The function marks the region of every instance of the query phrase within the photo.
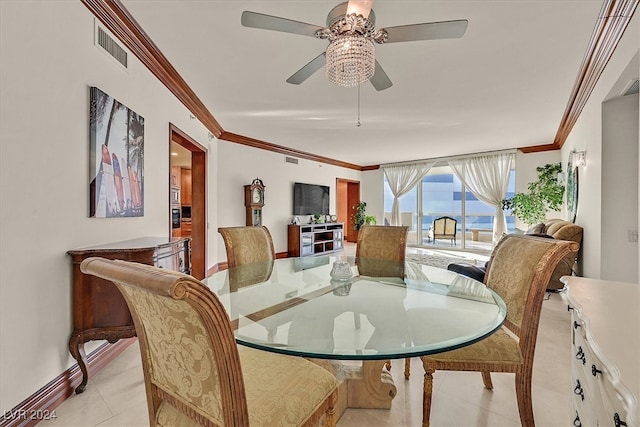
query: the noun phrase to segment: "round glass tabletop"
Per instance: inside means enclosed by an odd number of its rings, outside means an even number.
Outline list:
[[[217,273],[203,280],[221,300],[230,317],[238,344],[274,352],[307,357],[344,360],[375,360],[410,357],[431,354],[458,348],[475,342],[489,335],[501,326],[506,316],[506,306],[501,298],[482,283],[448,270],[407,262],[400,265],[377,260],[367,260],[336,256],[286,258],[264,263],[249,264]],[[373,264],[376,271],[390,271],[389,277],[371,277],[363,274]]]

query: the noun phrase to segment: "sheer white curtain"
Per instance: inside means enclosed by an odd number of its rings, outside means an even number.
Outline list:
[[[501,204],[507,193],[510,173],[515,156],[515,153],[501,153],[499,154],[485,155],[457,160],[448,162],[450,166],[469,191],[481,201],[495,207],[495,213],[493,227],[493,243],[495,244],[507,230],[506,219]]]
[[[394,196],[392,208],[392,220],[391,225],[401,225],[399,203],[398,199],[412,189],[428,172],[435,163],[435,161],[430,162],[424,162],[412,164],[383,166],[383,170],[389,184],[391,192]]]

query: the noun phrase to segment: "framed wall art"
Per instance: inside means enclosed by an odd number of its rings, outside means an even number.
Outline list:
[[[103,218],[116,217],[139,217],[144,215],[144,118],[117,100],[96,87],[90,87],[90,187],[89,191],[90,205],[90,216]]]

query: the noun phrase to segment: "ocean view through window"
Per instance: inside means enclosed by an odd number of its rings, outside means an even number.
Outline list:
[[[399,198],[401,224],[409,226],[408,244],[417,246],[434,247],[452,247],[460,249],[491,250],[492,245],[492,232],[495,213],[495,208],[479,200],[469,191],[455,174],[449,165],[435,165],[413,189]],[[445,240],[439,240],[434,241],[430,232],[434,219],[444,216],[453,217],[457,222],[457,229],[455,243]],[[385,223],[391,223],[391,213],[393,201],[393,195],[385,177],[384,192],[384,199]],[[515,169],[512,168],[509,177],[509,183],[506,198],[511,197],[515,192]],[[509,212],[505,212],[508,233],[515,232],[515,219]]]

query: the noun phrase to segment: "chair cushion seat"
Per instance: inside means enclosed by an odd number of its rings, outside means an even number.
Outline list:
[[[242,346],[238,347],[243,372],[249,417],[251,426],[282,425],[301,425],[326,399],[339,386],[336,378],[328,371],[303,358],[270,353]]]
[[[319,407],[338,385],[336,378],[327,370],[303,358],[270,353],[242,346],[238,348],[243,374],[248,411],[251,426],[298,426],[303,424]],[[156,417],[156,427],[198,427],[198,423],[170,404],[162,401]]]
[[[454,350],[423,357],[435,361],[469,363],[490,363],[510,365],[520,365],[523,361],[523,357],[518,342],[503,329],[499,329],[495,333],[484,339],[471,345]]]

